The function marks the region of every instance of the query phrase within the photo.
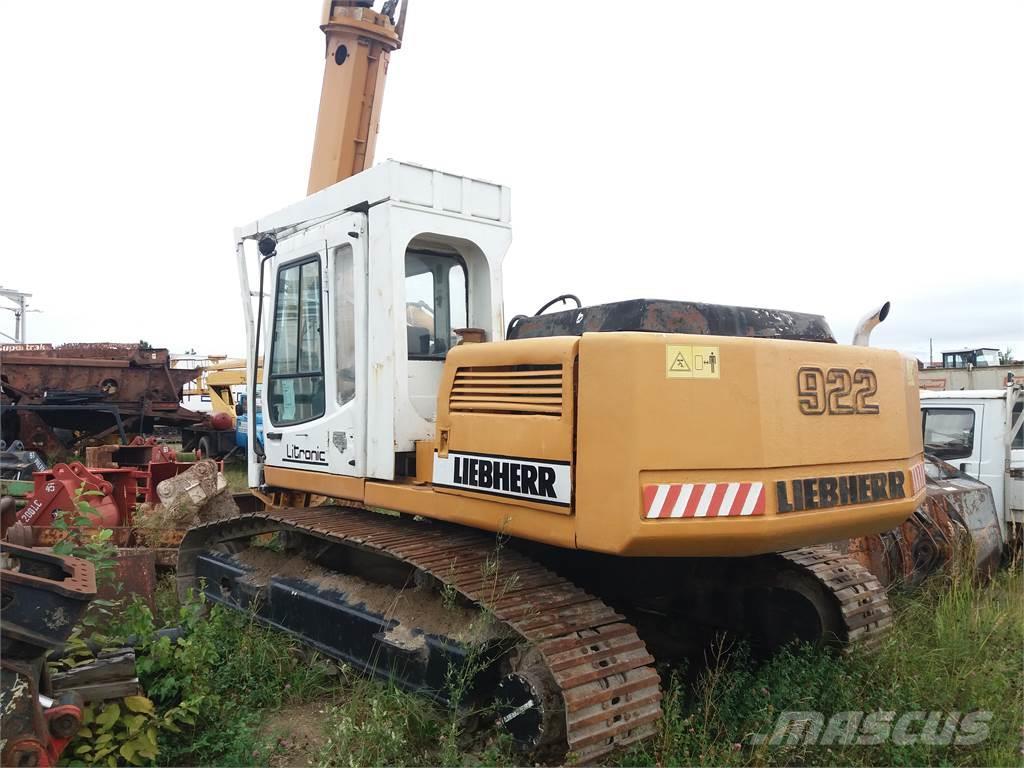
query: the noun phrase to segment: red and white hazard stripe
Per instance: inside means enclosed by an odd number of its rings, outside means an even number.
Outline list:
[[[765,510],[765,498],[763,482],[731,482],[724,483],[668,484],[645,485],[643,490],[645,517],[649,519],[690,518],[763,515]]]
[[[915,494],[925,487],[926,481],[925,467],[924,463],[919,463],[911,468],[911,473],[913,493]]]

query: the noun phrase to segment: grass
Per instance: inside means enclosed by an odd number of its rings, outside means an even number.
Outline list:
[[[690,692],[671,681],[664,704],[665,715],[658,738],[617,759],[620,765],[895,765],[1021,765],[1024,706],[1024,584],[1019,562],[984,586],[956,576],[937,575],[913,592],[893,595],[896,615],[895,628],[879,652],[842,657],[811,647],[792,647],[762,665],[755,665],[741,652],[713,662]],[[887,738],[882,744],[819,745],[751,744],[753,734],[771,734],[779,714],[784,711],[821,712],[826,723],[833,714],[849,712],[894,712],[896,717],[914,711],[962,714],[980,711],[992,712],[987,739],[973,746],[916,743],[899,745]],[[910,733],[920,733],[923,725],[916,722]]]
[[[247,464],[244,457],[240,459],[229,459],[224,462],[224,466],[223,473],[228,484],[228,488],[231,492],[236,493],[247,492],[249,488],[247,470]]]
[[[1024,578],[1018,563],[983,586],[956,576],[935,576],[913,592],[893,595],[896,624],[883,648],[871,655],[840,656],[814,647],[792,647],[763,663],[754,663],[740,648],[722,648],[690,685],[681,670],[670,671],[665,685],[664,716],[656,739],[604,759],[607,765],[1022,765],[1021,739],[1024,714]],[[512,765],[519,762],[504,738],[492,731],[468,732],[459,714],[434,706],[387,683],[356,676],[349,668],[307,655],[285,636],[261,627],[246,616],[215,609],[204,619],[190,606],[175,608],[170,597],[162,594],[160,615],[189,629],[186,639],[153,643],[140,654],[139,671],[148,693],[163,708],[188,700],[202,712],[194,727],[179,735],[161,734],[160,765],[278,765],[345,766],[380,765]],[[911,744],[777,745],[751,743],[753,734],[770,734],[780,711],[819,711],[825,719],[842,712],[992,712],[988,738],[976,745]]]

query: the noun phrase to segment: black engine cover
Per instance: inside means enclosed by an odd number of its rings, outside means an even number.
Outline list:
[[[830,327],[822,316],[781,310],[650,299],[635,299],[625,301],[579,308],[530,317],[521,316],[513,319],[506,337],[510,340],[552,336],[581,335],[586,332],[636,331],[767,338],[836,343]]]

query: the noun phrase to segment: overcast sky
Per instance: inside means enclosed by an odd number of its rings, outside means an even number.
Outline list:
[[[873,341],[927,358],[930,337],[936,350],[975,345],[1024,347],[1024,2],[903,2],[524,2],[520,0],[412,0],[404,47],[392,57],[376,159],[392,157],[507,184],[512,187],[514,243],[505,267],[505,315],[533,311],[553,295],[573,291],[588,304],[643,297],[763,306],[824,314],[843,342],[862,313],[887,298],[894,308]],[[4,241],[0,285],[33,293],[29,342],[145,341],[176,350],[241,354],[245,346],[232,249],[232,228],[304,196],[323,66],[320,0],[43,3],[0,0],[0,200]],[[0,311],[0,331],[12,332],[12,313]]]

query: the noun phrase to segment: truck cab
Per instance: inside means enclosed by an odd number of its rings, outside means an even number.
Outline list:
[[[248,424],[250,417],[254,419],[254,431],[258,444],[263,445],[263,416],[260,404],[260,387],[257,385],[255,403],[255,412],[251,417],[248,406],[248,397],[246,392],[238,392],[235,396],[235,445],[244,451],[248,446]]]
[[[946,391],[921,391],[922,426],[925,451],[943,460],[990,486],[1006,540],[1019,539],[1024,525],[1024,414],[1024,386],[1016,384],[1003,389]]]

